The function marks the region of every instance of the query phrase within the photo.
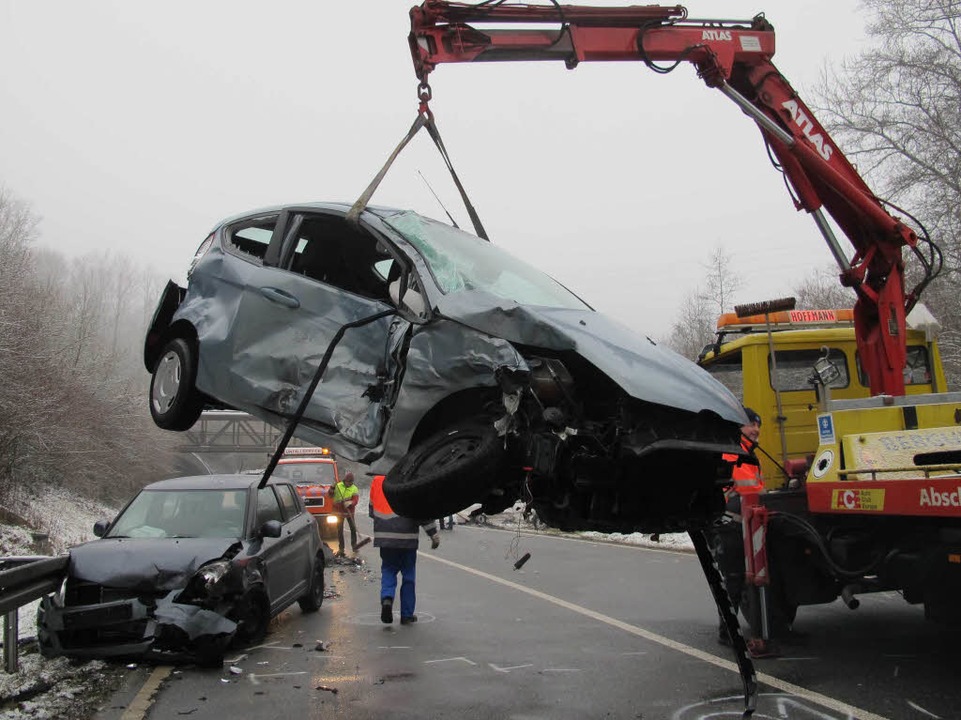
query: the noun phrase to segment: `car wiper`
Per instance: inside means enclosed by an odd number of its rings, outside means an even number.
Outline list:
[[[165,537],[168,537],[166,538],[178,539],[191,538],[195,538],[199,536],[187,535],[170,535]]]

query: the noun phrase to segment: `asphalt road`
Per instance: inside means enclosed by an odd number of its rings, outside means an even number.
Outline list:
[[[418,624],[384,626],[379,619],[379,559],[375,548],[361,550],[366,566],[333,566],[327,580],[339,596],[327,599],[318,615],[302,615],[296,606],[275,620],[264,645],[239,653],[221,671],[191,668],[142,667],[131,673],[127,687],[110,700],[98,720],[245,718],[443,718],[474,719],[609,718],[700,720],[741,717],[741,684],[728,651],[716,644],[716,614],[695,556],[690,554],[464,526],[443,534],[441,547],[433,552],[424,541],[418,562]],[[857,612],[835,605],[800,609],[795,627],[802,635],[777,658],[754,661],[763,687],[756,718],[811,720],[960,718],[961,712],[959,633],[926,623],[921,611],[892,594],[864,596]],[[514,559],[529,551],[531,560],[518,572],[513,569]]]

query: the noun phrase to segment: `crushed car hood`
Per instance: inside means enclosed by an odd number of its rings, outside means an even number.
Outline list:
[[[730,391],[699,366],[666,348],[599,313],[589,310],[566,309],[520,305],[482,291],[462,291],[440,297],[436,309],[444,316],[480,331],[518,344],[551,350],[575,352],[609,376],[626,392],[637,399],[694,412],[709,410],[728,420],[742,424],[745,420],[741,405]]]
[[[103,538],[71,549],[68,577],[116,588],[148,589],[152,591],[182,588],[199,567],[208,562],[222,557],[237,540],[221,538],[179,538],[175,539]]]

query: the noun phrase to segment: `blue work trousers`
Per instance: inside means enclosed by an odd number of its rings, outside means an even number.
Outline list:
[[[401,619],[414,616],[416,598],[415,589],[416,548],[403,548],[381,547],[380,552],[382,561],[381,576],[381,598],[389,598],[393,601],[396,592],[398,572],[402,574],[402,583],[400,592],[401,608]]]

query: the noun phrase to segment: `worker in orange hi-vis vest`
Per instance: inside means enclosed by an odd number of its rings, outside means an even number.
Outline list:
[[[736,616],[744,589],[745,573],[744,548],[740,514],[742,494],[762,492],[763,484],[759,466],[754,462],[746,461],[731,453],[722,457],[734,465],[732,472],[733,485],[726,491],[727,509],[725,518],[715,527],[712,540],[715,559],[722,576]],[[741,428],[741,444],[744,451],[753,457],[755,449],[758,445],[761,422],[760,414],[748,407],[743,407],[749,421]],[[723,645],[731,644],[727,630],[722,619],[719,623],[718,642]]]
[[[370,491],[369,514],[373,520],[374,546],[379,547],[382,562],[381,573],[381,621],[386,624],[393,623],[393,607],[397,584],[397,573],[401,574],[400,602],[401,606],[400,623],[406,625],[417,622],[415,611],[416,596],[415,591],[416,561],[420,527],[430,536],[432,549],[436,549],[441,544],[435,520],[422,522],[397,515],[392,510],[383,492],[384,476],[378,475],[373,478]]]

